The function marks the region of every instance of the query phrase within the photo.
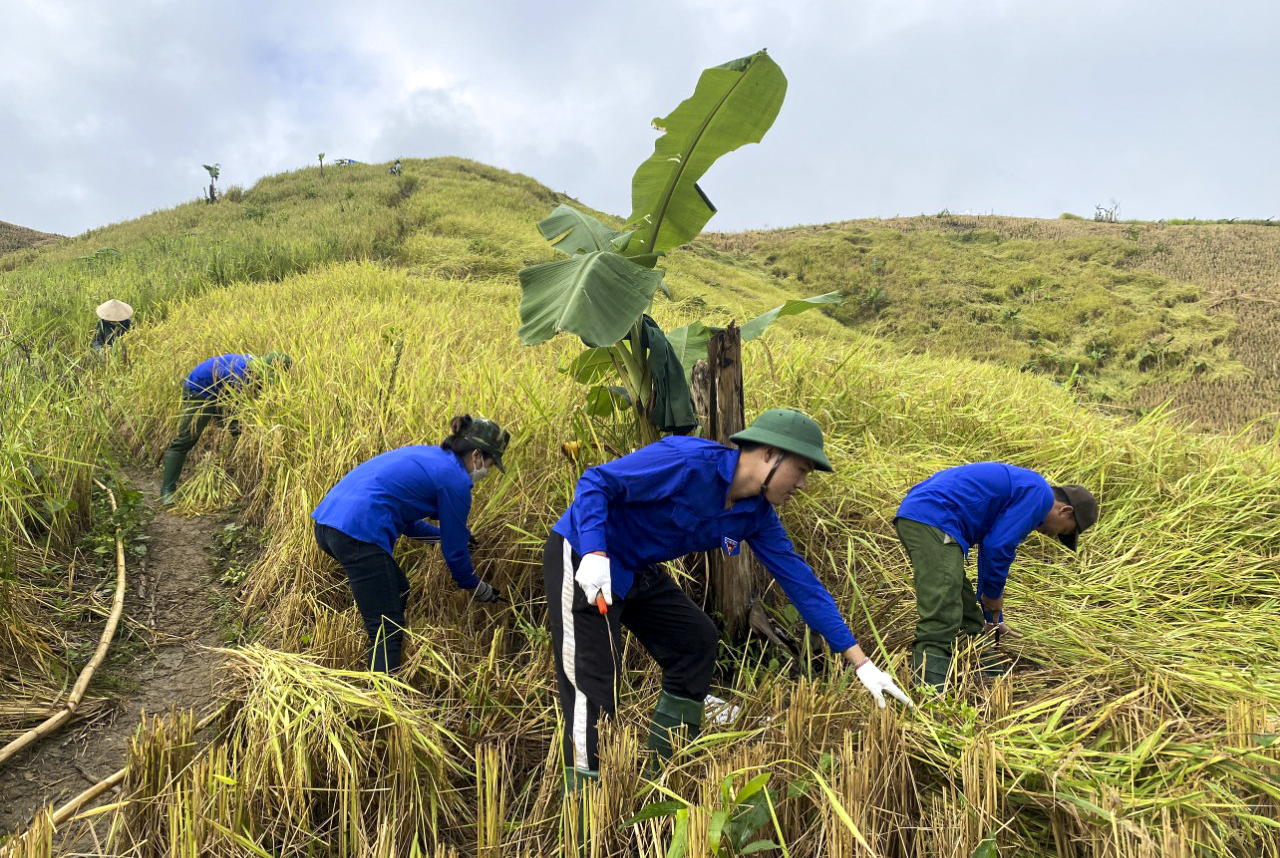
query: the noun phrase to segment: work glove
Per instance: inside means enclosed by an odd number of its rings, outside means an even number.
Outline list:
[[[486,582],[482,581],[473,589],[473,597],[477,602],[488,603],[497,602],[501,597],[499,590]]]
[[[892,696],[909,707],[914,708],[912,701],[899,689],[891,675],[882,671],[871,662],[869,658],[855,670],[858,678],[874,697],[881,709],[886,707],[884,692],[888,692]]]
[[[473,552],[478,549],[480,544],[478,539],[474,535],[470,535],[468,539],[467,546],[468,550]]]
[[[602,595],[607,605],[612,605],[613,597],[611,582],[610,561],[608,557],[592,553],[586,555],[582,558],[574,576],[575,580],[582,589],[589,604],[596,604],[598,594]]]

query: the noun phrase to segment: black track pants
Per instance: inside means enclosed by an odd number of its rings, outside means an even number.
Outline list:
[[[662,688],[671,694],[701,702],[709,690],[718,648],[718,632],[713,622],[680,588],[667,572],[654,568],[638,570],[633,587],[624,600],[617,593],[607,615],[601,616],[595,604],[590,604],[572,576],[581,559],[563,538],[553,531],[544,547],[543,570],[548,603],[548,618],[556,661],[558,689],[565,724],[564,765],[583,770],[598,770],[597,721],[601,715],[612,717],[616,713],[622,645],[621,628],[628,628],[663,669]]]
[[[369,666],[372,671],[393,672],[399,665],[409,588],[407,577],[391,555],[379,546],[357,540],[334,528],[316,522],[315,535],[318,546],[343,567],[370,640]]]

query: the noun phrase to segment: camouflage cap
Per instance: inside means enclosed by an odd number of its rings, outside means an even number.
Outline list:
[[[460,437],[491,457],[499,470],[505,474],[505,469],[502,462],[502,457],[510,441],[510,433],[502,428],[495,422],[483,417],[474,417],[466,427],[460,432]]]

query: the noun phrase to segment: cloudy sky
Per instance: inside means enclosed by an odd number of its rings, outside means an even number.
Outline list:
[[[460,155],[523,173],[604,211],[629,213],[631,174],[654,146],[650,119],[666,114],[691,92],[702,69],[767,48],[790,80],[786,102],[766,140],[724,157],[701,183],[720,211],[707,228],[727,230],[950,210],[1048,217],[1118,204],[1122,218],[1280,218],[1280,3],[1270,0],[655,0],[646,3],[393,0],[350,2],[274,0],[4,0],[0,5],[0,220],[70,235],[194,199],[208,180],[201,163],[221,163],[223,188],[314,163],[317,153],[378,163],[401,157]]]

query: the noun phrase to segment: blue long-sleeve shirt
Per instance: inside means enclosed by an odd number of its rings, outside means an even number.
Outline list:
[[[942,471],[911,488],[897,512],[897,516],[936,527],[954,538],[967,556],[971,544],[979,546],[977,595],[995,599],[1002,596],[1010,566],[1015,557],[1018,545],[1043,522],[1053,505],[1053,492],[1047,481],[1036,472],[1005,464],[989,462],[959,466]]]
[[[231,389],[240,387],[247,379],[252,356],[245,354],[226,354],[211,358],[201,363],[190,372],[183,383],[184,394],[189,398],[212,399]]]
[[[609,554],[613,592],[623,597],[630,591],[637,570],[694,552],[724,550],[736,553],[741,542],[747,542],[809,625],[820,633],[834,651],[842,652],[857,642],[841,616],[831,595],[795,551],[772,505],[762,497],[743,499],[724,509],[740,451],[703,439],[678,436],[663,439],[622,458],[587,470],[577,484],[574,502],[553,527],[581,555],[599,550]]]
[[[377,545],[392,555],[395,543],[402,534],[414,539],[439,540],[444,558],[452,576],[460,588],[471,589],[479,584],[467,545],[470,537],[467,521],[471,505],[472,479],[456,455],[439,447],[417,445],[404,447],[375,456],[351,470],[327,493],[311,515],[316,522],[332,527],[357,540]],[[439,520],[439,527],[429,524],[424,518]]]

